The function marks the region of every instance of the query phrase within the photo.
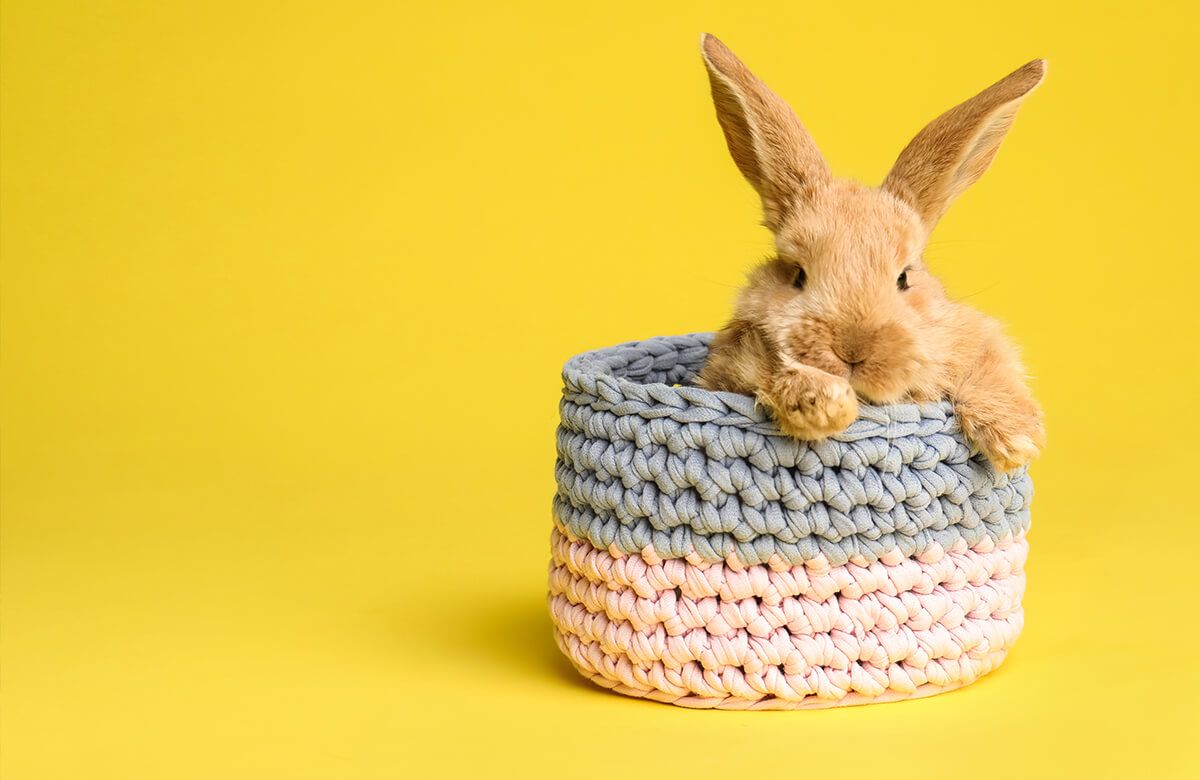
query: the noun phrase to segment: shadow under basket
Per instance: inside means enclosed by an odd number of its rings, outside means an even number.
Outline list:
[[[566,364],[558,434],[549,600],[558,646],[584,676],[621,694],[692,707],[734,709],[793,709],[884,702],[932,695],[967,685],[998,666],[1021,631],[1031,481],[1025,472],[998,473],[963,440],[950,404],[863,405],[859,417],[845,432],[821,442],[800,442],[783,434],[751,397],[688,386],[707,359],[711,333],[649,339],[578,355]]]

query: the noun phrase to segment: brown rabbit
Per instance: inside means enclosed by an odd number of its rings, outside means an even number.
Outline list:
[[[948,399],[954,403],[964,434],[1002,471],[1029,464],[1045,443],[1041,412],[1026,385],[1020,359],[995,320],[947,298],[941,284],[921,262],[928,236],[953,199],[979,178],[992,161],[1024,98],[1043,80],[1045,63],[1036,59],[931,122],[906,146],[880,188],[835,179],[810,136],[787,104],[773,93],[717,38],[705,34],[701,43],[718,118],[734,161],[762,198],[765,225],[774,233],[777,255],[753,271],[739,296],[732,319],[715,338],[698,383],[707,388],[755,395],[774,415],[782,431],[801,439],[820,439],[845,429],[857,416],[859,397],[870,403]]]

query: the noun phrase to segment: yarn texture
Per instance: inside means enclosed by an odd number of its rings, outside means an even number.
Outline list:
[[[565,365],[558,434],[549,600],[558,646],[584,676],[619,693],[687,706],[734,709],[814,708],[915,698],[962,687],[999,665],[1020,631],[1032,483],[1024,470],[999,474],[963,440],[950,403],[865,406],[849,429],[822,442],[801,442],[784,435],[752,397],[689,386],[706,360],[712,333],[647,339],[578,355]]]

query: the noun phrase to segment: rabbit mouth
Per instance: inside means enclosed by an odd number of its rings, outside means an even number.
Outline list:
[[[903,396],[903,392],[888,392],[871,382],[864,379],[863,372],[859,365],[849,367],[847,379],[856,393],[865,402],[879,404],[893,402]]]
[[[891,400],[896,382],[884,362],[865,355],[850,353],[833,345],[829,350],[832,362],[836,362],[838,368],[829,372],[839,374],[845,378],[861,399],[870,403],[885,403]]]
[[[907,399],[919,370],[919,362],[913,359],[903,360],[863,361],[853,364],[847,364],[847,379],[855,391],[864,401],[877,404],[895,403]]]

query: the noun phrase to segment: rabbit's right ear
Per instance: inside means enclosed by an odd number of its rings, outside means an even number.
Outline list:
[[[742,173],[758,192],[763,202],[764,224],[773,230],[778,228],[784,215],[811,195],[812,190],[829,181],[831,176],[828,166],[810,136],[789,106],[763,83],[716,37],[706,33],[701,40],[702,56],[708,71],[716,111],[732,157]]]

